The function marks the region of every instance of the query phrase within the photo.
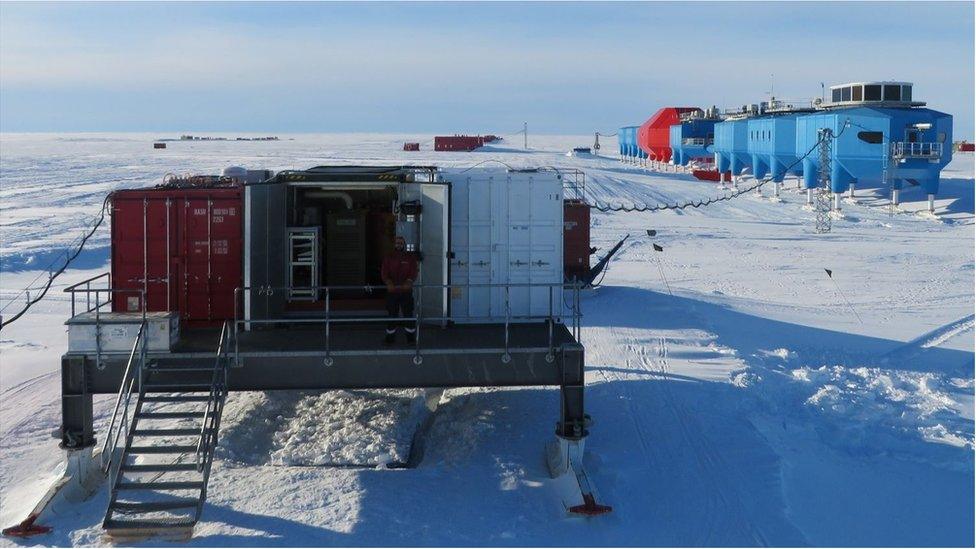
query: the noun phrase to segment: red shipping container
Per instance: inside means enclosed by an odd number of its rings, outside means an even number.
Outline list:
[[[453,136],[435,136],[434,141],[434,147],[435,151],[472,151],[484,145],[484,138],[480,136],[474,136],[457,135]]]
[[[182,321],[193,323],[212,323],[234,318],[234,290],[242,284],[242,226],[243,214],[242,187],[136,189],[117,191],[112,196],[112,286],[118,289],[146,289],[147,311],[178,311]],[[113,311],[139,311],[142,305],[136,293],[117,293],[113,300]]]
[[[566,199],[564,203],[564,278],[569,279],[583,279],[590,269],[590,208],[584,201],[575,199]]]
[[[406,142],[403,146],[403,150],[406,151],[419,151],[420,147],[419,143],[415,142]]]
[[[959,151],[962,152],[974,152],[974,144],[972,143],[962,142],[959,146]]]

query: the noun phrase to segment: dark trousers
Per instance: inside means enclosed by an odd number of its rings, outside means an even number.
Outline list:
[[[414,314],[414,300],[412,292],[388,292],[386,299],[386,304],[388,315],[391,319],[403,317],[412,317]],[[386,330],[388,334],[392,334],[396,332],[398,325],[405,325],[405,329],[407,333],[413,333],[415,329],[412,321],[401,321],[397,322],[391,320],[388,324]]]

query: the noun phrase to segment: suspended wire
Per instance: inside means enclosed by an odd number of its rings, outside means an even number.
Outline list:
[[[37,296],[29,300],[20,311],[10,318],[0,323],[0,329],[2,329],[20,318],[34,305],[43,299],[52,286],[54,282],[80,254],[88,241],[95,233],[104,220],[111,194],[104,199],[98,218],[83,237],[80,243],[73,253],[69,255],[64,264],[56,271],[50,274],[47,282]]]
[[[644,203],[627,206],[622,204],[616,205],[598,200],[594,200],[594,203],[589,205],[591,209],[595,209],[602,212],[650,212],[668,210],[680,210],[688,208],[698,208],[725,201],[729,201],[742,195],[760,188],[773,179],[771,175],[748,187],[744,187],[726,195],[682,203],[649,205]],[[823,143],[825,136],[821,136],[806,153],[783,170],[786,174],[811,154]],[[838,134],[832,138],[838,139],[851,124],[849,119]]]
[[[464,173],[470,170],[487,163],[492,162],[498,163],[503,165],[507,167],[508,169],[513,171],[517,171],[517,169],[507,163],[500,160],[494,159],[489,159],[482,161],[468,167],[459,173]]]
[[[81,234],[70,241],[62,252],[54,255],[50,262],[44,267],[40,271],[24,288],[20,290],[0,308],[0,314],[23,295],[30,291],[34,291],[42,288],[45,286],[39,286],[35,287],[34,284],[46,274],[50,275],[53,266],[54,266],[63,255],[66,259],[69,255],[69,250],[73,249],[79,242],[85,238],[85,234]],[[94,222],[98,215],[96,215],[85,221],[86,225]],[[66,286],[67,284],[61,285],[53,285],[52,287]]]

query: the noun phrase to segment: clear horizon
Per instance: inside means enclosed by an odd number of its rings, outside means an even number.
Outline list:
[[[367,133],[515,133],[526,120],[532,134],[583,135],[640,123],[661,106],[681,105],[729,107],[779,97],[798,99],[820,97],[821,85],[863,80],[905,80],[915,82],[915,98],[954,116],[954,140],[973,140],[973,3],[887,3],[384,3],[186,4],[182,3],[32,4],[0,2],[0,132],[7,133]]]

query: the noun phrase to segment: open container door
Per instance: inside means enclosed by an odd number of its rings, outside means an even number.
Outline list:
[[[260,291],[262,287],[281,287],[287,285],[285,265],[286,259],[286,185],[281,183],[271,183],[246,186],[244,193],[244,286],[252,288],[239,297],[244,319],[267,319],[281,316],[287,291]],[[250,324],[245,326],[250,329]]]
[[[397,222],[397,234],[406,236],[409,250],[411,223],[419,223],[417,243],[415,250],[419,255],[419,275],[417,283],[429,286],[416,295],[421,298],[418,307],[422,318],[433,318],[444,319],[448,318],[448,289],[442,286],[449,283],[448,271],[449,225],[450,184],[446,182],[438,183],[404,183],[400,185],[398,201],[401,205],[411,202],[419,202],[421,207],[419,221],[401,213]],[[440,324],[447,320],[439,320]]]

